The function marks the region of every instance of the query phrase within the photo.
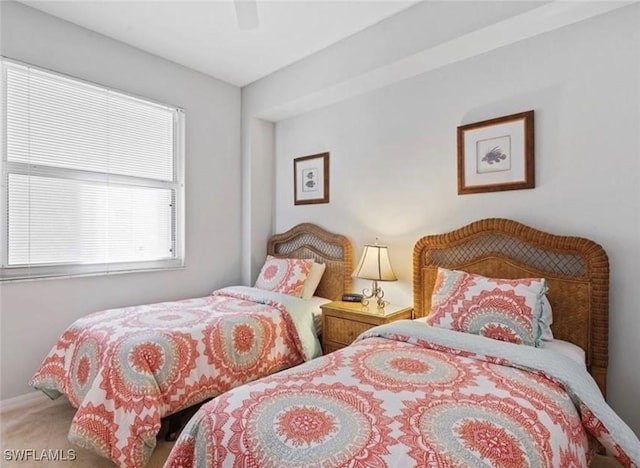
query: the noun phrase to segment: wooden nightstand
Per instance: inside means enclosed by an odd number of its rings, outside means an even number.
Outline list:
[[[363,332],[375,326],[403,319],[411,319],[413,307],[409,306],[402,307],[391,304],[387,305],[383,312],[379,312],[375,304],[364,307],[359,303],[337,301],[321,305],[323,322],[322,335],[322,351],[327,354],[349,345]]]

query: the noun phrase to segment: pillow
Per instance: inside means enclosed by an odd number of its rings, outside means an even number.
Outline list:
[[[321,280],[326,268],[326,264],[313,261],[311,268],[307,277],[304,284],[301,296],[303,299],[308,300],[313,296]]]
[[[431,313],[427,317],[427,324],[434,326],[479,335],[498,340],[539,347],[541,334],[540,321],[542,310],[542,301],[547,288],[545,278],[528,278],[512,280],[490,278],[465,272],[439,268],[433,293]]]
[[[258,288],[299,297],[301,295],[305,281],[311,269],[313,259],[301,259],[279,258],[268,255],[266,260],[255,283],[255,287]]]
[[[551,305],[546,295],[542,299],[542,313],[540,322],[541,332],[541,339],[544,341],[550,341],[554,340],[551,328],[550,327],[553,322],[552,310]]]

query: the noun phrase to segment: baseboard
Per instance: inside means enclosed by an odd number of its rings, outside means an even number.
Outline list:
[[[40,391],[33,391],[33,392],[2,400],[0,400],[0,411],[10,410],[18,406],[28,404],[33,402],[37,400],[42,400],[44,399],[49,400],[49,398]]]

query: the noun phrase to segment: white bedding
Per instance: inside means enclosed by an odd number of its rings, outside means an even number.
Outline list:
[[[322,314],[321,305],[331,302],[333,302],[329,299],[318,296],[314,296],[307,301],[313,306],[313,317],[314,325],[317,335],[320,335],[322,331]]]
[[[578,346],[572,343],[562,340],[554,339],[551,341],[545,341],[542,349],[549,350],[559,353],[573,360],[578,363],[583,367],[586,367],[586,355],[584,350]]]

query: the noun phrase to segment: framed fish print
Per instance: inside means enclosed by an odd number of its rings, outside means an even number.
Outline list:
[[[322,153],[302,157],[294,158],[294,205],[312,204],[329,203],[329,153]]]
[[[535,188],[534,161],[534,110],[464,125],[457,128],[458,162],[458,194],[465,194]]]

